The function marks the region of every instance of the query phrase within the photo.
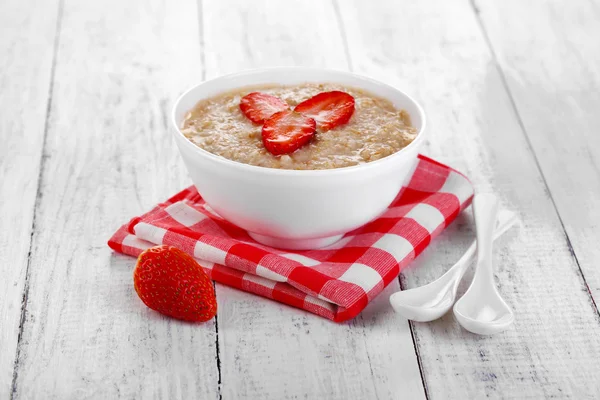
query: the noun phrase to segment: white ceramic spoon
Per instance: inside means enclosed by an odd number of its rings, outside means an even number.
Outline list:
[[[436,280],[426,285],[411,289],[400,291],[391,295],[389,299],[394,310],[408,319],[421,322],[428,322],[439,318],[447,312],[451,308],[455,301],[457,289],[464,274],[472,262],[476,252],[476,242],[474,241],[458,262],[455,263],[446,273]],[[517,221],[517,217],[513,212],[506,210],[502,210],[498,215],[497,221],[494,233],[494,241],[503,234]]]
[[[489,194],[478,194],[473,201],[473,207],[477,232],[477,252],[478,258],[476,271],[472,282],[468,290],[454,305],[454,314],[459,323],[467,330],[473,333],[484,335],[493,334],[505,330],[515,321],[513,312],[500,295],[494,281],[492,251],[492,241],[495,221],[498,210],[498,202],[496,196]]]

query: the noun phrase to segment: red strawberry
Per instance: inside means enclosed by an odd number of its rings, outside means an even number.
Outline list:
[[[274,155],[279,155],[291,153],[309,142],[315,133],[316,129],[316,123],[314,119],[305,116],[296,112],[287,110],[279,112],[271,116],[265,123],[262,129],[262,138],[265,148]]]
[[[141,300],[150,308],[168,316],[178,319],[196,322],[202,322],[210,320],[215,316],[217,309],[216,299],[212,283],[208,276],[191,256],[175,247],[162,245],[145,250],[138,258],[134,273],[134,287]]]
[[[286,102],[279,98],[268,94],[257,92],[252,92],[241,99],[240,104],[240,108],[245,116],[255,123],[262,123],[267,119],[277,112],[289,109],[289,106]]]
[[[355,106],[355,101],[353,97],[347,93],[340,91],[333,91],[329,92],[322,92],[302,102],[295,107],[295,111],[303,114],[314,119],[317,123],[320,129],[327,131],[335,127],[348,122],[354,112]]]

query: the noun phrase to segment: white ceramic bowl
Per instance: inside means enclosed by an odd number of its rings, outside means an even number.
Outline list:
[[[386,210],[416,166],[418,151],[425,139],[425,116],[421,107],[405,93],[380,82],[351,73],[329,70],[294,67],[290,68],[281,67],[248,71],[221,77],[201,83],[185,92],[175,103],[171,118],[174,137],[193,182],[209,206],[227,220],[245,229],[256,241],[275,247],[291,249],[313,249],[329,245],[340,239],[344,234],[372,220]],[[191,143],[181,132],[179,128],[187,111],[199,101],[226,91],[258,84],[298,84],[307,82],[329,82],[360,88],[389,100],[397,107],[405,110],[410,114],[412,123],[418,130],[418,136],[409,146],[392,155],[376,161],[352,167],[324,170],[296,170],[274,169],[249,165],[229,160],[206,151]]]

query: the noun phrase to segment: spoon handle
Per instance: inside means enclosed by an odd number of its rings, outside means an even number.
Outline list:
[[[517,220],[516,214],[507,210],[499,210],[497,220],[493,226],[495,226],[493,230],[493,241],[495,241],[513,226]],[[477,241],[474,240],[462,257],[452,266],[448,272],[454,272],[454,270],[460,270],[456,285],[460,284],[460,280],[467,269],[470,266],[477,251]]]
[[[485,279],[493,279],[492,260],[492,247],[494,232],[494,227],[498,212],[498,202],[496,196],[492,194],[478,194],[473,201],[473,208],[477,229],[476,238],[477,236],[477,249],[478,263],[481,264],[477,270],[474,279],[481,273],[481,277]]]

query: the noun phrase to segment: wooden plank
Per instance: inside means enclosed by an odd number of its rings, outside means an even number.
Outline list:
[[[223,398],[258,398],[285,399],[300,398],[354,399],[423,398],[424,393],[409,326],[406,321],[393,314],[387,302],[388,294],[399,288],[397,282],[354,321],[339,325],[299,310],[217,285],[217,296],[220,301],[218,328]],[[272,2],[266,1],[250,2],[238,1],[207,2],[204,6],[204,31],[208,77],[244,69],[278,65],[299,65],[347,69],[348,65],[335,11],[331,4],[318,1]]]
[[[214,2],[206,2],[203,13],[204,39],[206,69],[213,76],[236,72],[246,69],[277,66],[294,66],[323,67],[339,69],[348,69],[348,62],[345,56],[336,16],[331,4],[314,0],[304,2],[296,0],[289,4],[285,2],[271,2],[263,0],[251,3],[240,0],[229,0]]]
[[[198,40],[197,6],[193,0],[173,2],[154,0],[87,2],[65,0],[55,72],[53,94],[45,154],[47,158],[41,181],[41,192],[32,247],[28,299],[16,375],[15,398],[218,398],[218,373],[216,361],[216,338],[214,322],[197,325],[183,323],[163,317],[145,307],[134,293],[132,282],[133,259],[112,254],[105,242],[121,223],[169,196],[189,182],[167,128],[168,112],[176,96],[192,82],[200,80],[202,68]]]
[[[43,144],[51,74],[58,7],[57,1],[35,1],[8,0],[3,2],[0,14],[0,215],[0,303],[0,398],[8,398],[11,392],[14,364],[20,327],[23,294],[26,283],[27,268]]]
[[[600,23],[600,3],[580,0],[564,3],[555,1],[545,2],[523,2],[512,0],[500,2],[477,2],[480,19],[492,45],[528,136],[566,230],[578,262],[597,305],[600,301],[600,270],[596,267],[600,258],[600,177],[600,112]]]
[[[434,1],[424,7],[419,3],[379,1],[376,9],[370,4],[357,0],[340,8],[348,40],[349,52],[356,70],[374,76],[406,90],[422,102],[430,118],[431,138],[425,152],[468,173],[479,191],[492,191],[500,195],[505,206],[518,211],[523,222],[522,229],[498,248],[495,260],[500,291],[516,312],[516,325],[505,333],[490,337],[478,337],[462,331],[450,314],[436,323],[413,325],[428,395],[432,398],[478,398],[484,396],[514,398],[566,397],[592,398],[600,392],[598,359],[600,355],[600,326],[595,309],[576,263],[571,254],[560,220],[516,115],[470,4],[466,1]],[[453,229],[438,242],[438,246],[427,250],[403,277],[403,283],[407,288],[421,285],[442,274],[464,252],[469,236],[470,219],[465,216]],[[521,24],[527,25],[535,13],[518,13]],[[517,18],[515,13],[505,18]]]

